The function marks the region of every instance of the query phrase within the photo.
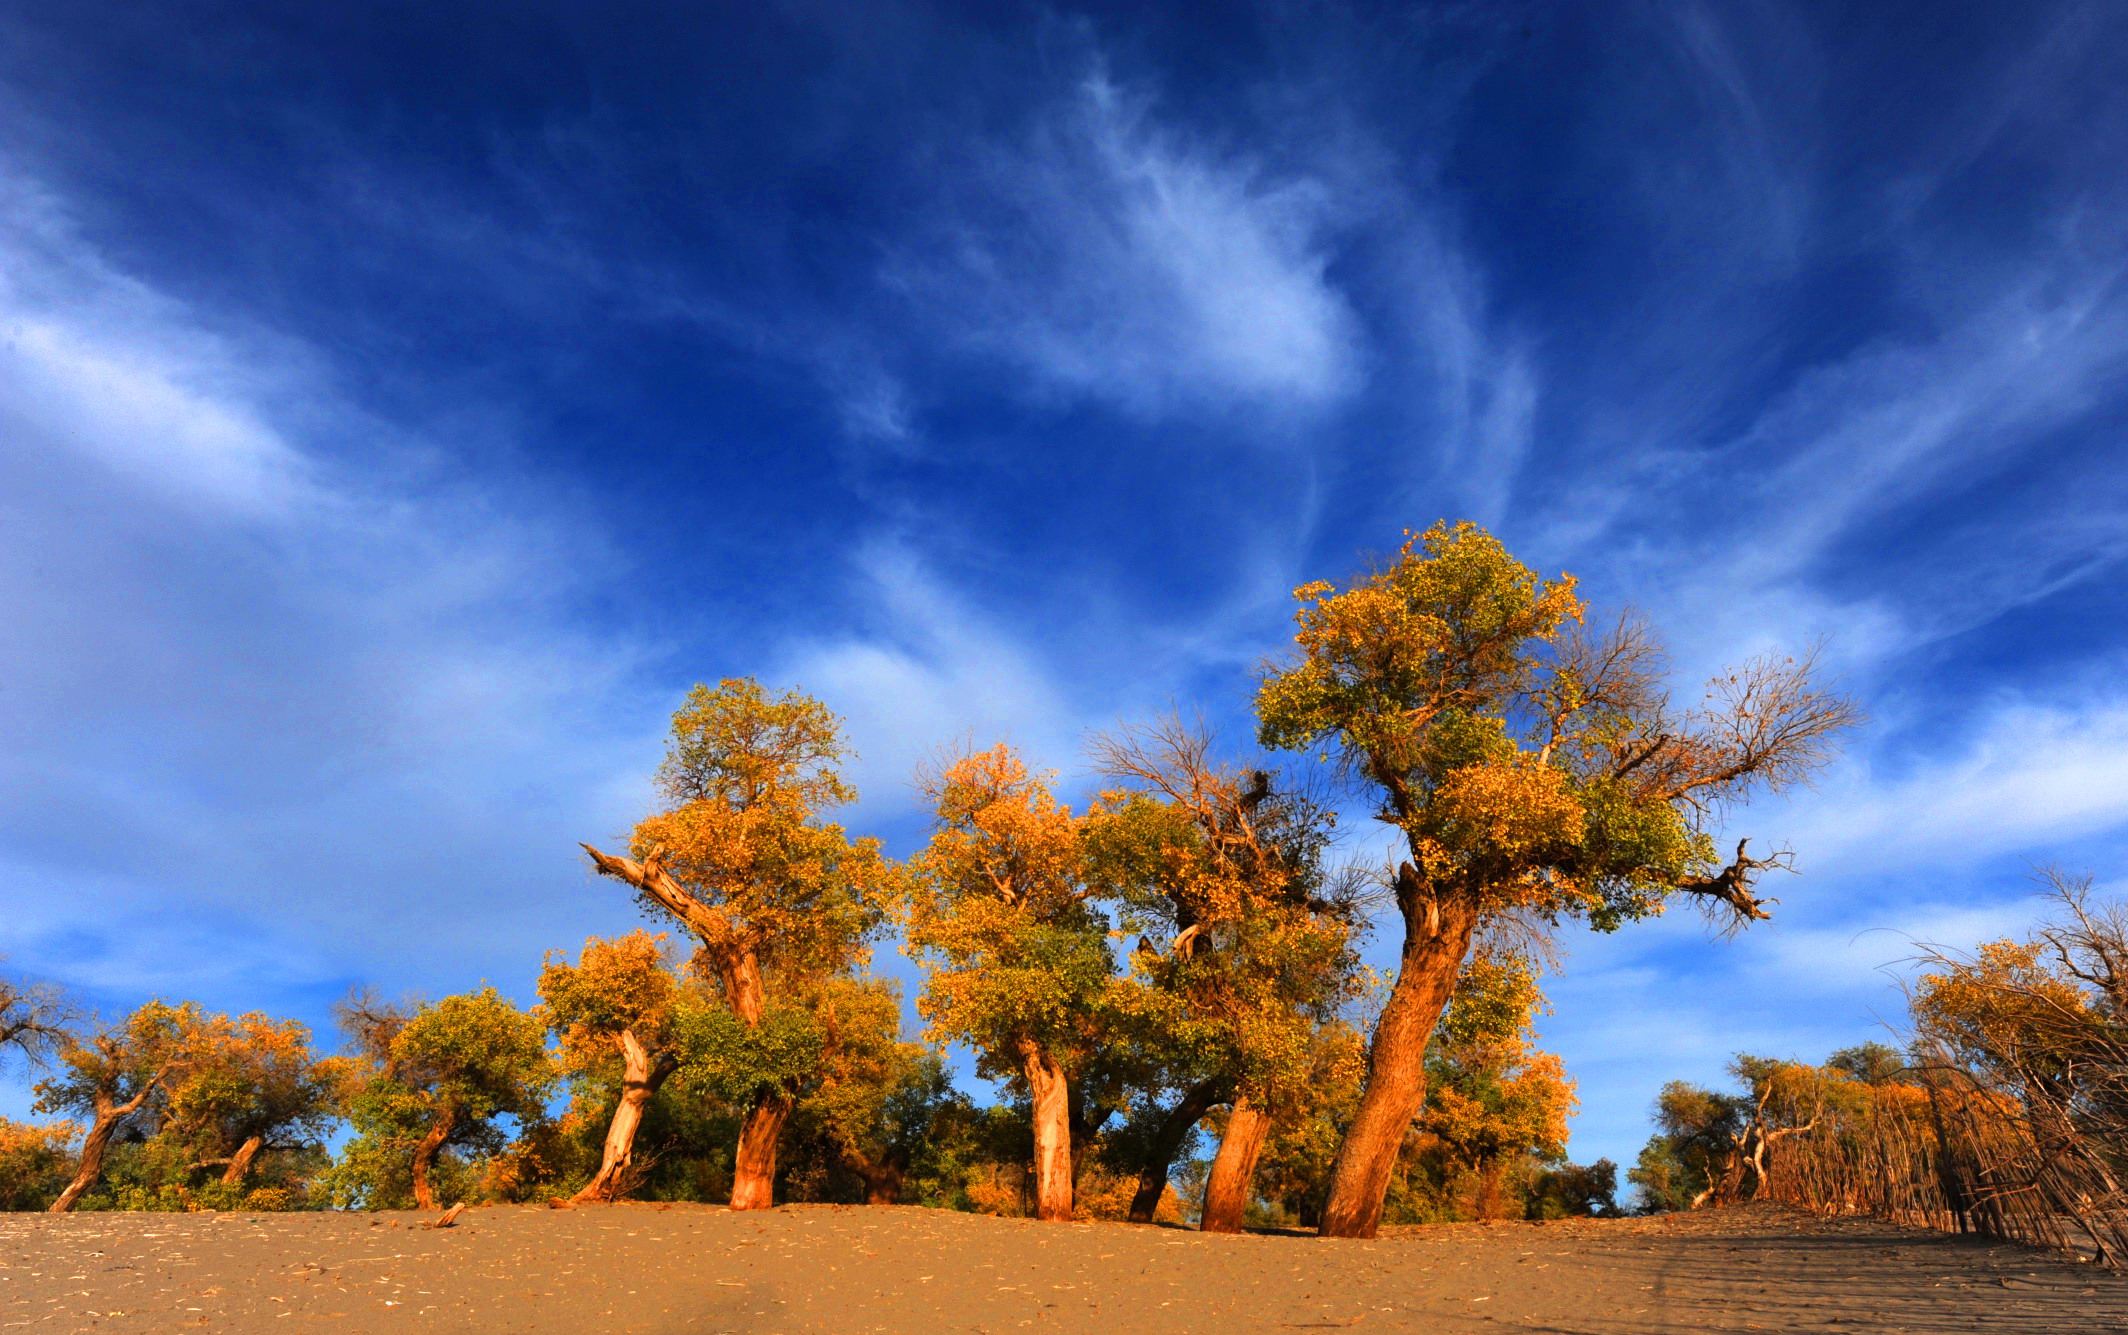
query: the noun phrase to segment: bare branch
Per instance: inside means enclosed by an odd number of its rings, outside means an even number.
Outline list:
[[[1730,928],[1740,928],[1751,921],[1771,919],[1765,907],[1778,901],[1752,894],[1756,873],[1771,868],[1793,872],[1793,851],[1781,849],[1764,858],[1750,857],[1747,851],[1749,840],[1739,840],[1733,861],[1713,876],[1683,881],[1675,887],[1680,891],[1701,896],[1727,908]]]
[[[1798,658],[1757,657],[1710,682],[1706,702],[1654,754],[1634,762],[1650,797],[1683,801],[1698,811],[1758,788],[1776,792],[1806,781],[1835,756],[1837,735],[1866,721],[1866,715],[1852,699],[1821,689],[1814,682],[1820,650],[1814,646]]]

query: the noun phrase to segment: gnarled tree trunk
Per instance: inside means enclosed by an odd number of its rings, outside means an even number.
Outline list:
[[[1070,1221],[1073,1211],[1072,1143],[1067,1079],[1060,1065],[1041,1045],[1023,1037],[1016,1043],[1032,1098],[1036,1191],[1036,1217],[1045,1221]]]
[[[677,1069],[677,1061],[667,1054],[651,1054],[632,1029],[622,1031],[618,1039],[624,1062],[623,1090],[605,1137],[600,1168],[592,1180],[571,1199],[582,1201],[615,1199],[623,1188],[622,1178],[631,1164],[633,1145],[644,1114],[662,1083]]]
[[[244,1140],[232,1156],[221,1179],[222,1185],[239,1186],[246,1178],[254,1161],[264,1146],[264,1136],[253,1135]]]
[[[1272,1122],[1262,1110],[1243,1097],[1235,1100],[1206,1185],[1200,1228],[1207,1233],[1238,1233],[1242,1229],[1258,1159]]]
[[[1167,1187],[1173,1160],[1190,1132],[1224,1097],[1224,1081],[1215,1079],[1202,1082],[1186,1091],[1158,1128],[1141,1169],[1128,1217],[1132,1223],[1151,1223]]]
[[[1376,1027],[1370,1048],[1365,1091],[1335,1161],[1331,1187],[1319,1231],[1323,1237],[1374,1238],[1378,1230],[1388,1186],[1404,1135],[1423,1103],[1426,1087],[1424,1055],[1431,1036],[1449,1000],[1473,936],[1475,909],[1459,897],[1435,898],[1427,892],[1409,863],[1399,868],[1397,895],[1407,929],[1398,976]]]
[[[417,1146],[412,1163],[412,1187],[417,1207],[425,1211],[440,1208],[430,1179],[434,1164],[457,1122],[457,1108],[446,1105],[439,1112],[426,1135]]]

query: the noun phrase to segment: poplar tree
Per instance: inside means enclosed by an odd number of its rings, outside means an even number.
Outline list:
[[[1365,1092],[1339,1152],[1320,1231],[1327,1236],[1374,1236],[1401,1141],[1426,1094],[1425,1051],[1475,939],[1492,925],[1583,919],[1602,931],[1657,913],[1678,893],[1702,899],[1736,927],[1771,916],[1753,878],[1788,856],[1752,857],[1744,840],[1724,862],[1713,838],[1722,813],[1757,793],[1798,782],[1832,757],[1837,734],[1860,720],[1853,704],[1814,685],[1812,659],[1756,658],[1714,680],[1700,708],[1673,710],[1662,684],[1662,653],[1651,631],[1631,618],[1591,630],[1573,578],[1541,579],[1476,524],[1441,524],[1409,539],[1391,562],[1341,587],[1322,581],[1298,588],[1296,652],[1266,673],[1256,703],[1265,746],[1325,755],[1376,800],[1376,817],[1399,833],[1405,854],[1392,878],[1403,938],[1395,979],[1371,1038]]]
[[[620,1089],[603,1143],[599,1168],[573,1200],[613,1200],[626,1189],[638,1132],[645,1114],[662,1086],[681,1067],[681,1011],[690,999],[666,957],[664,936],[641,931],[614,940],[587,939],[576,965],[549,956],[538,981],[544,1021],[560,1040],[564,1064],[579,1074],[609,1071],[618,1058]]]
[[[1269,770],[1216,763],[1209,733],[1172,718],[1095,739],[1096,765],[1119,783],[1088,820],[1093,862],[1119,906],[1120,925],[1139,936],[1130,964],[1144,991],[1133,999],[1144,1043],[1166,1055],[1180,1093],[1149,1140],[1131,1218],[1150,1221],[1181,1140],[1215,1105],[1231,1104],[1207,1186],[1201,1227],[1210,1232],[1239,1232],[1258,1156],[1274,1120],[1293,1115],[1311,1098],[1306,1086],[1317,1029],[1358,995],[1363,977],[1353,945],[1359,918],[1351,883],[1323,865],[1332,824],[1331,814]]]
[[[1032,1116],[1037,1218],[1069,1221],[1073,1211],[1072,1083],[1101,1049],[1114,973],[1105,918],[1091,902],[1097,888],[1088,880],[1082,819],[1060,802],[1011,748],[1002,745],[961,758],[924,781],[936,812],[932,840],[912,862],[904,906],[908,952],[929,970],[918,1006],[936,1040],[965,1042],[977,1051],[979,1073],[1021,1085],[1029,1096]]]

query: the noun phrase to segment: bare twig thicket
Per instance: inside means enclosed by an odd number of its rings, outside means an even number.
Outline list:
[[[1795,1133],[1771,1142],[1751,1191],[1827,1214],[1860,1213],[1931,1228],[2011,1239],[2078,1252],[2111,1267],[2128,1263],[2128,1045],[2128,905],[2093,903],[2088,879],[2048,872],[2045,877],[2059,912],[2025,941],[1989,942],[1967,957],[1932,948],[1919,959],[1926,971],[1911,995],[1915,1065],[1894,1081],[1835,1090],[1789,1119]],[[1739,1152],[1718,1194],[1735,1198],[1753,1175]]]

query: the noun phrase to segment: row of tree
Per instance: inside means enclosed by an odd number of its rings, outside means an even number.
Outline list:
[[[1200,1129],[1219,1135],[1201,1195],[1205,1228],[1237,1229],[1253,1209],[1341,1236],[1371,1236],[1385,1217],[1605,1200],[1601,1171],[1561,1168],[1570,1083],[1531,1043],[1534,945],[1566,918],[1610,931],[1688,894],[1737,925],[1768,916],[1752,878],[1786,857],[1717,856],[1711,821],[1726,805],[1807,776],[1857,712],[1812,684],[1810,660],[1757,659],[1716,680],[1699,708],[1672,709],[1654,635],[1630,616],[1594,628],[1570,578],[1542,580],[1475,525],[1438,525],[1350,584],[1301,587],[1295,652],[1266,670],[1256,699],[1261,744],[1304,756],[1308,783],[1267,763],[1221,763],[1204,731],[1171,721],[1095,739],[1090,752],[1104,786],[1077,810],[1007,745],[958,755],[920,777],[934,817],[927,845],[900,862],[830,819],[851,799],[839,720],[817,700],[739,679],[696,689],[676,715],[653,809],[614,854],[585,845],[592,862],[691,940],[684,971],[647,935],[589,944],[576,964],[549,961],[536,1017],[486,992],[416,1007],[351,1004],[350,1144],[321,1178],[333,1200],[366,1203],[442,1198],[438,1177],[478,1156],[521,1191],[569,1172],[566,1140],[539,1129],[556,1070],[575,1082],[577,1126],[594,1119],[588,1089],[613,1092],[583,1196],[611,1196],[671,1171],[671,1147],[700,1174],[728,1147],[730,1204],[760,1209],[794,1181],[787,1157],[808,1137],[879,1200],[950,1162],[966,1193],[987,1152],[992,1195],[1019,1193],[1044,1220],[1086,1213],[1088,1182],[1127,1181],[1130,1218],[1151,1218]],[[179,1008],[115,1083],[47,1084],[46,1106],[89,1116],[80,1183],[120,1125],[208,1068],[191,1031],[225,1022]],[[871,946],[893,925],[926,977],[916,1004],[929,1047],[963,1044],[1022,1112],[980,1114],[946,1096],[935,1058],[899,1037],[895,997],[865,972]],[[1353,796],[1396,833],[1403,854],[1378,873],[1331,865],[1332,797]],[[1358,935],[1380,907],[1399,928],[1398,968],[1384,981],[1359,966]],[[59,1045],[68,1071],[89,1072],[101,1037]],[[549,1064],[542,1031],[560,1035],[561,1066]],[[1025,1156],[1006,1150],[1009,1126],[1025,1128]]]
[[[2113,1266],[2128,1262],[2128,990],[2128,904],[2094,901],[2089,877],[2045,876],[2055,911],[2026,938],[1986,942],[1969,954],[1925,947],[1909,1002],[1910,1039],[1904,1051],[1872,1043],[1835,1053],[1822,1067],[1740,1055],[1731,1068],[1744,1088],[1726,1093],[1673,1082],[1657,1100],[1658,1129],[1630,1176],[1653,1209],[1764,1197],[1828,1213],[1865,1213],[1949,1231],[1972,1232],[2081,1251]]]

